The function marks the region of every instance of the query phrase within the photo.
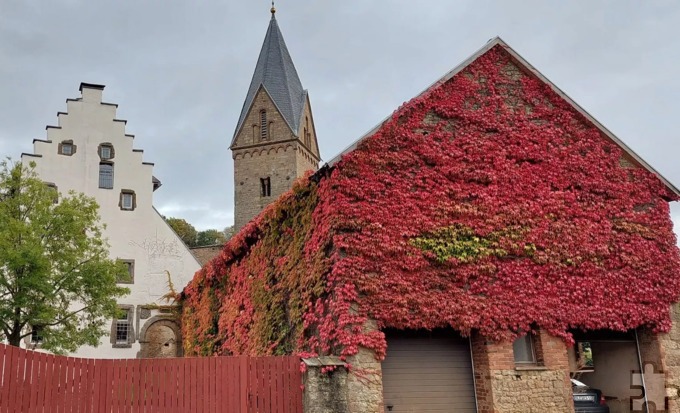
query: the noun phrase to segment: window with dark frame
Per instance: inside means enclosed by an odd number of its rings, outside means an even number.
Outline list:
[[[130,193],[122,193],[122,209],[128,210],[132,210],[133,208],[133,195]]]
[[[59,200],[58,188],[57,188],[56,184],[50,182],[46,182],[45,184],[50,190],[54,191],[53,194],[53,202],[54,204],[58,204]]]
[[[113,146],[109,143],[103,143],[99,145],[98,150],[98,156],[99,154],[101,160],[106,160],[113,159],[114,157],[114,151]]]
[[[130,309],[119,309],[120,314],[116,320],[115,339],[115,344],[129,344],[129,342],[131,331]]]
[[[43,338],[42,333],[43,327],[41,326],[33,326],[31,333],[30,340],[31,344],[35,345],[39,345],[43,342]]]
[[[261,188],[261,197],[267,197],[271,196],[271,182],[270,177],[265,177],[267,178],[260,178]]]
[[[133,320],[135,305],[120,304],[118,307],[118,312],[112,320],[109,338],[113,348],[131,348],[136,339]]]
[[[131,259],[119,259],[118,261],[122,263],[126,266],[127,272],[127,278],[123,279],[118,278],[117,283],[129,284],[133,284],[134,282],[134,271],[135,261]]]
[[[268,138],[268,132],[267,115],[266,110],[261,110],[260,113],[260,136],[261,140],[267,140]]]
[[[58,144],[58,154],[67,156],[71,156],[75,154],[76,152],[76,145],[74,145],[72,140],[64,140]]]
[[[591,342],[580,341],[575,344],[576,352],[577,372],[594,372],[594,362],[592,349]]]
[[[131,211],[136,209],[136,195],[134,191],[126,189],[122,189],[121,192],[119,202],[119,206],[121,210]]]
[[[102,162],[99,166],[99,188],[106,189],[113,189],[114,169],[114,165],[111,163],[106,163]]]
[[[537,364],[536,352],[533,334],[530,333],[518,338],[513,342],[513,348],[514,360],[516,364],[521,365],[533,365]]]

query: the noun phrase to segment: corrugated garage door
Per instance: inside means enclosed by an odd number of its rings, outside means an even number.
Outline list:
[[[470,351],[468,339],[464,339],[451,330],[437,331],[432,332],[422,331],[387,331],[387,354],[382,366],[385,411],[397,413],[433,413],[454,412],[459,413],[476,412],[474,384]]]

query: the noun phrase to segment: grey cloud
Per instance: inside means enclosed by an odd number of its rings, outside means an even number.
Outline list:
[[[625,1],[462,1],[352,0],[343,2],[277,2],[277,18],[305,88],[309,89],[323,157],[326,161],[495,36],[500,34],[508,43],[675,184],[680,184],[680,163],[675,159],[680,150],[675,121],[680,110],[679,49],[674,42],[680,26],[680,4],[674,1],[639,2]],[[105,100],[119,104],[119,117],[128,119],[127,132],[136,135],[135,146],[145,150],[144,159],[156,163],[154,173],[164,184],[155,194],[155,204],[162,213],[178,215],[202,229],[229,225],[233,219],[232,159],[228,148],[270,16],[268,1],[237,1],[123,0],[119,1],[3,0],[0,6],[0,156],[18,157],[21,152],[32,150],[31,139],[44,137],[44,125],[56,123],[56,112],[65,109],[64,99],[78,96],[77,85],[82,81],[106,84]],[[674,218],[677,223],[680,210],[673,205]]]

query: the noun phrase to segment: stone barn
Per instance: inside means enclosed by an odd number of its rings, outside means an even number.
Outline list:
[[[417,96],[317,172],[309,173],[239,231],[182,292],[182,333],[186,355],[301,354],[308,366],[307,404],[310,411],[383,412],[574,412],[571,377],[597,388],[612,383],[611,389],[601,389],[612,412],[641,408],[643,403],[678,411],[673,398],[658,396],[659,381],[641,380],[640,370],[662,378],[661,387],[674,388],[680,378],[675,303],[680,292],[680,260],[669,212],[669,202],[678,200],[679,191],[498,37]],[[623,355],[625,363],[613,363],[615,353]]]

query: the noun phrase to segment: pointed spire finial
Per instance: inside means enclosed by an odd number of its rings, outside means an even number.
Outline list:
[[[276,10],[274,0],[272,0],[272,6],[270,10],[272,14],[272,16],[273,18],[276,12]]]

